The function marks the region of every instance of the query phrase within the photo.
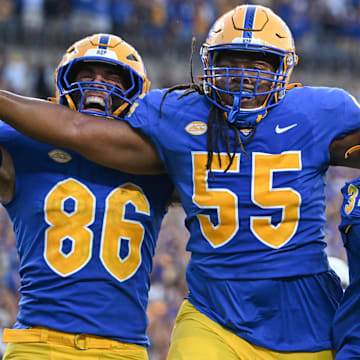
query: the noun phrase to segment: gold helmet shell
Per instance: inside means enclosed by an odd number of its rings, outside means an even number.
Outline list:
[[[259,52],[267,56],[277,59],[277,67],[273,73],[268,73],[265,78],[273,77],[274,79],[272,86],[261,109],[250,110],[238,109],[239,116],[245,117],[252,113],[263,112],[278,103],[283,97],[289,82],[292,71],[298,60],[295,50],[294,40],[290,30],[284,21],[270,9],[266,7],[258,5],[240,5],[225,14],[218,19],[212,27],[205,42],[201,48],[201,56],[204,68],[204,87],[205,93],[209,100],[219,107],[228,112],[230,111],[219,99],[219,94],[224,91],[233,95],[241,98],[241,90],[238,94],[216,87],[216,65],[214,61],[214,56],[217,52],[229,50],[234,51],[240,51]],[[259,73],[255,78],[261,80],[263,75]],[[253,96],[259,95],[255,90]],[[238,107],[241,102],[237,101]],[[245,68],[242,73],[244,77]]]
[[[145,67],[140,55],[134,48],[118,36],[107,34],[95,34],[84,38],[76,42],[68,48],[61,61],[56,69],[54,78],[56,87],[56,102],[66,105],[75,111],[86,112],[79,109],[78,102],[81,104],[84,97],[84,89],[90,86],[95,89],[98,83],[84,82],[74,82],[74,77],[77,66],[83,62],[98,62],[111,64],[118,67],[122,74],[127,76],[129,85],[124,91],[117,87],[108,87],[106,91],[108,92],[107,96],[111,96],[114,100],[115,108],[111,109],[105,109],[104,116],[118,118],[124,115],[137,98],[148,91],[150,87],[150,82],[147,77]],[[98,90],[105,91],[103,87]],[[77,97],[77,101],[73,100]]]

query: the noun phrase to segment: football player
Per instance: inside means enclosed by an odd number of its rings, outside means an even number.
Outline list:
[[[149,342],[145,332],[148,322],[146,314],[152,259],[160,226],[173,188],[166,175],[141,176],[122,173],[91,162],[73,151],[48,145],[29,139],[2,122],[0,129],[0,138],[2,161],[0,172],[1,193],[0,197],[14,225],[18,253],[20,258],[21,296],[17,321],[13,329],[5,329],[3,339],[8,345],[3,359],[110,359],[135,359],[144,360],[148,358],[146,348]],[[78,41],[67,50],[55,73],[57,93],[56,100],[60,105],[82,113],[93,114],[101,124],[112,118],[118,120],[124,116],[133,102],[149,90],[149,84],[141,57],[135,49],[119,37],[108,34],[96,34]],[[60,119],[55,113],[51,120],[56,122]]]
[[[360,167],[360,155],[355,151],[345,160],[346,150],[360,142],[360,106],[353,97],[341,89],[307,87],[290,84],[290,75],[298,60],[290,30],[284,22],[268,8],[243,4],[223,15],[213,26],[201,51],[204,68],[203,84],[192,84],[185,91],[172,91],[185,86],[150,92],[130,109],[127,119],[133,130],[124,122],[109,121],[102,127],[93,117],[82,114],[72,118],[65,109],[4,92],[0,92],[0,117],[19,130],[38,139],[75,149],[88,158],[114,168],[136,173],[160,170],[162,163],[177,189],[187,215],[186,224],[191,234],[187,248],[191,253],[187,274],[189,293],[179,313],[172,337],[168,359],[208,359],[332,359],[334,355],[330,336],[332,319],[343,293],[339,279],[329,266],[324,248],[325,198],[324,192],[326,172],[329,165]],[[150,138],[157,148],[145,147],[146,138],[137,131]],[[47,118],[57,113],[60,121],[56,123]],[[27,119],[24,113],[30,113],[32,120]]]
[[[347,254],[347,258],[350,271],[350,284],[346,289],[342,300],[339,307],[335,313],[333,329],[333,334],[334,344],[337,351],[336,360],[360,359],[360,320],[358,311],[360,300],[360,264],[359,260],[360,248],[360,189],[360,177],[352,181],[347,182],[341,190],[344,198],[341,210],[341,222],[339,228]]]

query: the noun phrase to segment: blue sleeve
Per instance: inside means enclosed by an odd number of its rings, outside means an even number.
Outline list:
[[[338,135],[338,137],[343,137],[349,132],[360,128],[360,106],[359,102],[355,98],[355,97],[344,91],[344,113],[341,119],[342,123],[342,127],[341,131]]]
[[[330,89],[325,102],[329,105],[324,105],[329,112],[329,116],[324,119],[326,123],[320,124],[322,128],[320,132],[326,131],[326,132],[330,131],[331,135],[329,138],[330,142],[335,139],[344,137],[350,132],[359,128],[360,128],[360,106],[354,97],[344,90],[334,88],[336,89]]]
[[[151,139],[154,143],[163,161],[164,161],[166,155],[166,151],[164,151],[163,134],[167,134],[166,123],[171,117],[171,105],[169,108],[168,101],[165,101],[163,106],[160,108],[166,89],[161,90],[153,90],[148,93],[144,97],[134,104],[125,120],[135,129],[140,131]],[[169,93],[169,98],[172,96]],[[161,115],[160,114],[160,110],[162,110]]]
[[[322,165],[327,169],[330,156],[328,149],[334,139],[342,138],[356,129],[360,128],[360,109],[359,105],[351,95],[342,89],[334,88],[306,88],[304,97],[301,97],[301,106],[303,106],[304,122],[308,123],[308,136],[313,139],[313,154],[319,158]]]
[[[153,90],[149,92],[142,98],[133,105],[125,119],[133,128],[138,129],[145,134],[151,138],[152,138],[153,128],[158,125],[159,121],[159,117],[160,105],[163,93],[161,90]]]

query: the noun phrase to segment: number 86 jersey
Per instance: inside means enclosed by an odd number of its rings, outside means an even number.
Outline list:
[[[152,259],[160,227],[173,187],[166,176],[133,176],[109,169],[91,162],[74,152],[49,146],[26,137],[2,123],[0,127],[0,142],[10,154],[14,163],[16,178],[16,191],[12,201],[4,205],[13,223],[20,260],[21,291],[20,309],[16,328],[25,328],[33,326],[42,326],[65,332],[92,334],[145,346],[149,344],[145,332],[148,322],[146,314]]]

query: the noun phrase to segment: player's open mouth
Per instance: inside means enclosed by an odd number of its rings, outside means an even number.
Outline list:
[[[93,111],[104,112],[105,110],[105,99],[102,97],[98,95],[88,95],[85,99],[83,106],[83,110],[89,110]]]

